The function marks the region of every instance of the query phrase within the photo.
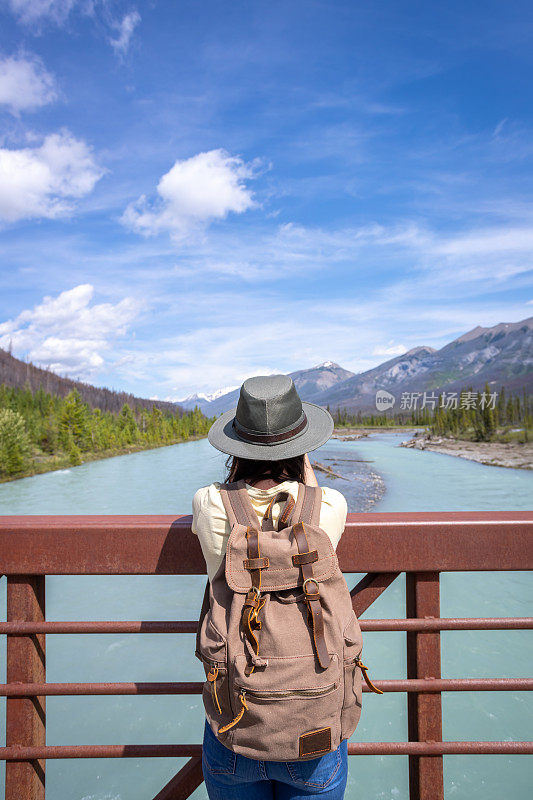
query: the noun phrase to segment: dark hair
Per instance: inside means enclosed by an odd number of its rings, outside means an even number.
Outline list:
[[[226,461],[226,466],[228,473],[225,482],[243,480],[250,484],[261,479],[270,478],[278,482],[286,480],[292,480],[305,483],[305,453],[299,456],[272,461],[257,460],[247,459],[230,455]]]

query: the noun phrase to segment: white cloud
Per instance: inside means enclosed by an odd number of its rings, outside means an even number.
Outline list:
[[[317,298],[291,296],[289,315],[285,293],[282,297],[259,290],[242,294],[242,290],[214,291],[209,286],[205,292],[189,292],[181,319],[182,330],[174,332],[170,324],[166,324],[167,336],[159,335],[156,342],[146,342],[124,352],[124,364],[116,365],[119,381],[137,381],[144,397],[156,391],[160,397],[181,398],[195,392],[211,392],[228,385],[240,385],[244,379],[253,375],[289,372],[331,360],[354,372],[368,370],[401,353],[375,354],[380,342],[399,341],[392,336],[399,331],[405,345],[401,352],[419,345],[428,345],[438,348],[477,325],[489,326],[501,321],[514,321],[525,317],[521,303],[447,298],[426,308],[416,293],[410,298],[398,297],[390,287],[342,296]],[[175,306],[169,301],[169,315],[163,309],[158,315],[159,321],[175,318]],[[268,320],[255,312],[268,303]],[[241,309],[237,316],[228,314],[228,309]]]
[[[20,23],[39,33],[45,25],[49,24],[61,27],[66,24],[71,12],[80,14],[93,19],[96,29],[101,34],[103,30],[109,43],[113,48],[115,54],[121,57],[125,55],[129,47],[133,33],[141,18],[136,9],[127,12],[120,21],[113,16],[112,4],[107,0],[7,0],[12,12]]]
[[[114,23],[113,27],[117,29],[118,34],[116,38],[111,37],[110,42],[116,54],[120,56],[124,56],[128,50],[134,30],[141,20],[139,13],[135,10],[126,14],[120,23]]]
[[[0,148],[0,219],[10,222],[32,218],[55,218],[69,214],[73,207],[70,201],[87,195],[105,172],[95,162],[90,148],[84,141],[76,139],[66,130],[46,136],[40,147],[12,149]]]
[[[444,239],[435,246],[435,252],[445,255],[460,256],[485,255],[497,253],[507,253],[520,251],[529,252],[533,249],[533,227],[518,227],[510,226],[503,228],[491,228],[475,230],[465,235]]]
[[[193,230],[203,226],[215,219],[224,219],[230,212],[241,213],[255,205],[251,194],[242,181],[253,176],[252,168],[237,157],[231,156],[222,148],[200,153],[188,159],[177,161],[168,173],[162,176],[157,187],[159,200],[150,204],[144,195],[137,202],[129,205],[123,215],[122,222],[136,232],[149,236],[166,230],[175,238],[182,238]]]
[[[13,13],[25,24],[32,24],[44,21],[51,21],[57,24],[62,24],[68,16],[73,7],[78,4],[78,0],[9,0],[9,4]]]
[[[375,347],[372,351],[372,355],[385,356],[389,356],[393,357],[404,353],[408,350],[405,346],[400,344],[396,345],[393,344],[393,340],[390,340],[386,346],[379,345]]]
[[[46,296],[41,303],[30,309],[22,311],[16,318],[0,323],[0,347],[6,349],[11,345],[15,356],[26,355],[33,363],[46,367],[58,373],[88,378],[104,365],[104,355],[110,348],[113,339],[126,333],[130,324],[140,311],[142,305],[136,300],[128,296],[116,304],[106,303],[90,305],[95,288],[89,284],[81,284],[54,297]]]
[[[54,101],[58,95],[54,77],[46,70],[41,60],[34,56],[12,56],[0,59],[0,105],[6,105],[12,113],[17,114],[21,111],[26,110],[31,111]]]

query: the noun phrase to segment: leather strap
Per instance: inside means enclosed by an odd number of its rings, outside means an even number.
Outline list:
[[[278,518],[278,526],[277,530],[279,531],[289,526],[292,513],[295,506],[295,502],[291,494],[286,491],[280,491],[272,498],[265,512],[261,525],[261,529],[264,531],[273,531],[275,530],[272,517],[272,512],[274,504],[282,500],[286,500],[285,508]]]
[[[252,558],[244,559],[243,564],[245,569],[252,570],[263,569],[268,568],[269,564],[269,557],[261,557],[259,558]]]
[[[306,428],[308,421],[305,412],[302,410],[301,416],[291,428],[281,433],[263,433],[250,430],[240,424],[235,416],[232,422],[232,426],[239,438],[253,443],[266,444],[273,444],[291,439]]]
[[[253,527],[248,527],[246,532],[248,560],[256,563],[261,560],[259,545],[259,531]],[[254,566],[252,567],[247,567],[251,574],[252,588],[256,588],[259,595],[261,588],[261,566]]]
[[[316,549],[315,550],[303,553],[296,554],[292,556],[292,561],[294,566],[300,566],[303,564],[308,564],[316,562],[318,559],[318,553]]]
[[[325,640],[324,623],[320,598],[319,584],[314,578],[312,563],[308,562],[300,565],[303,581],[303,587],[312,626],[314,644],[317,657],[321,667],[325,669],[330,665],[330,657]],[[309,553],[309,547],[304,523],[299,520],[292,528],[300,554]]]
[[[265,599],[260,600],[261,582],[261,570],[268,567],[268,558],[261,558],[259,544],[259,531],[255,528],[248,526],[246,532],[248,557],[244,562],[245,567],[250,571],[252,587],[248,592],[243,605],[241,622],[244,633],[250,644],[256,657],[259,653],[259,642],[252,628],[260,629],[261,623],[256,616],[265,603]],[[245,675],[250,675],[255,668],[255,664],[248,664],[245,668]]]

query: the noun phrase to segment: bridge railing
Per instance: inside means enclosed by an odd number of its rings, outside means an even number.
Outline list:
[[[46,697],[50,695],[145,694],[201,694],[204,681],[156,683],[46,683],[46,633],[195,633],[197,621],[46,621],[45,575],[198,574],[206,570],[197,538],[190,532],[191,516],[0,516],[0,575],[7,575],[7,620],[0,623],[0,633],[7,635],[7,683],[0,686],[0,695],[6,696],[6,746],[0,748],[0,759],[6,759],[5,800],[45,800],[45,762],[49,758],[188,757],[187,763],[153,800],[176,800],[187,797],[202,783],[201,744],[46,746]],[[362,631],[406,631],[407,644],[407,679],[373,681],[382,691],[407,694],[408,742],[350,742],[349,755],[408,755],[410,800],[444,800],[443,756],[453,754],[533,754],[533,742],[493,741],[442,741],[442,691],[520,691],[533,689],[533,679],[491,678],[441,678],[440,630],[519,629],[533,628],[533,618],[440,618],[439,572],[464,571],[532,570],[533,566],[533,512],[411,512],[350,514],[337,552],[343,573],[367,573],[351,591],[354,610],[360,617],[402,572],[406,573],[406,619],[360,619]]]

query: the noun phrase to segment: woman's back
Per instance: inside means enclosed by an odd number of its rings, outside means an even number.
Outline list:
[[[226,546],[231,530],[220,492],[220,481],[199,489],[194,496],[192,505],[193,509],[192,531],[198,536],[207,567],[208,575],[211,581],[224,557]],[[346,499],[342,493],[329,487],[322,487],[322,499],[320,513],[320,526],[329,536],[335,549],[340,539],[346,523],[347,507]],[[276,483],[269,488],[262,488],[245,483],[246,488],[255,512],[261,520],[270,502],[277,492],[286,491],[296,500],[298,492],[298,482],[287,480],[280,483]],[[274,526],[286,502],[274,503],[272,511]]]

